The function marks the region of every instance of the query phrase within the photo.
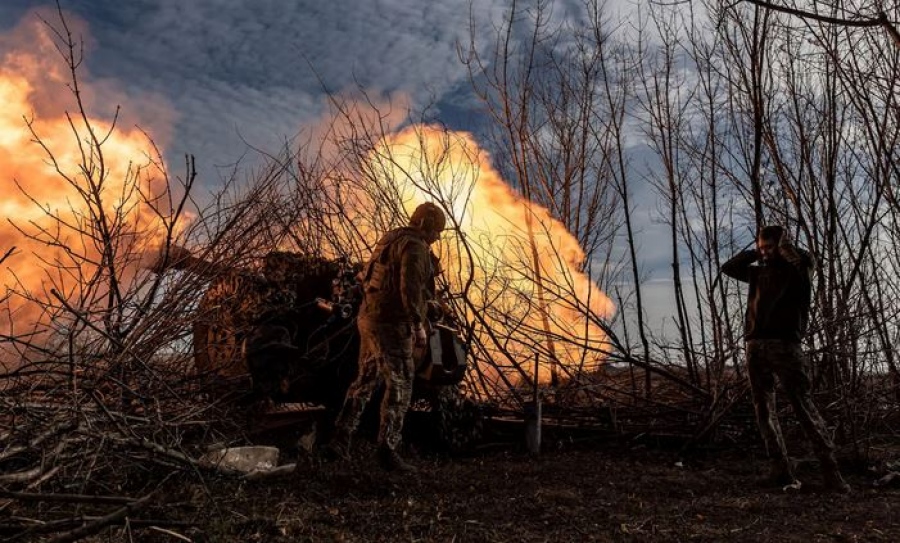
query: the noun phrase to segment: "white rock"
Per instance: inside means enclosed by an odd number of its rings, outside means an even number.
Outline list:
[[[248,473],[255,471],[264,471],[271,470],[278,465],[279,449],[275,447],[257,446],[247,446],[221,449],[210,452],[201,457],[200,461],[205,464],[216,467]]]

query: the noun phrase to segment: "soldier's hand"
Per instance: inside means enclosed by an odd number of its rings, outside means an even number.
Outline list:
[[[439,302],[434,300],[430,300],[426,302],[427,311],[427,317],[429,321],[435,322],[439,321],[443,318],[444,314],[443,308]]]
[[[415,341],[415,347],[420,348],[425,347],[427,338],[426,331],[422,323],[416,323],[414,331]]]
[[[779,241],[778,248],[778,252],[784,257],[790,260],[790,259],[794,254],[796,252],[793,244],[789,236],[785,232],[781,237]]]
[[[783,232],[779,239],[779,244],[778,242],[779,247],[783,247],[790,246],[792,245],[790,236],[789,236],[787,232]]]

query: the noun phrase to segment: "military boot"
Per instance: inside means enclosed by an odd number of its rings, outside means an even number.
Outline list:
[[[849,484],[845,482],[836,466],[834,467],[826,467],[823,471],[824,487],[829,491],[842,494],[847,494],[851,492],[851,488]]]
[[[832,492],[844,494],[851,492],[850,486],[846,483],[840,473],[838,464],[833,454],[828,454],[820,457],[820,462],[824,483],[825,489]]]
[[[378,462],[381,468],[387,471],[392,471],[408,473],[413,473],[417,471],[415,467],[403,460],[397,452],[385,445],[379,445],[377,452]]]
[[[792,462],[788,459],[782,460],[772,460],[768,474],[759,481],[759,486],[763,488],[780,488],[784,490],[796,490],[801,488],[801,484],[794,475]]]
[[[345,430],[337,429],[323,449],[323,455],[325,459],[329,461],[348,460],[350,456],[351,434]]]

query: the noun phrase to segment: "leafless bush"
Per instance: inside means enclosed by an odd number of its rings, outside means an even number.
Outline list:
[[[540,393],[553,405],[549,413],[567,423],[680,435],[691,443],[752,429],[741,368],[743,291],[718,276],[720,262],[751,241],[759,224],[779,222],[819,257],[812,332],[805,346],[811,355],[817,393],[838,427],[840,441],[862,455],[873,439],[895,432],[898,383],[897,340],[898,157],[897,49],[890,34],[769,11],[763,6],[707,1],[706,15],[654,5],[625,40],[607,20],[599,2],[584,3],[588,26],[575,29],[553,22],[549,3],[514,3],[488,54],[474,44],[461,50],[488,116],[484,140],[449,130],[400,103],[386,103],[365,94],[332,97],[329,120],[301,135],[281,153],[262,156],[261,166],[244,180],[237,172],[211,197],[197,197],[192,159],[180,180],[170,177],[151,141],[145,166],[112,169],[104,147],[117,127],[93,121],[78,94],[79,47],[63,21],[53,26],[71,76],[75,108],[68,125],[82,152],[75,168],[61,162],[35,129],[33,138],[73,194],[70,210],[43,209],[46,221],[16,224],[29,246],[43,247],[44,288],[34,289],[19,281],[4,297],[3,373],[0,377],[1,482],[21,492],[58,483],[81,493],[102,489],[128,466],[158,466],[165,472],[201,468],[196,459],[206,443],[239,439],[240,423],[212,379],[193,366],[192,337],[203,293],[215,277],[257,273],[265,256],[274,249],[363,262],[381,233],[405,223],[412,208],[425,199],[440,204],[452,225],[438,247],[444,270],[440,286],[463,330],[474,364],[466,382],[473,396],[515,410]],[[675,334],[667,335],[650,325],[638,214],[652,193],[660,204],[653,218],[665,227]],[[638,145],[653,162],[646,170],[626,150]],[[0,260],[16,268],[10,247]]]

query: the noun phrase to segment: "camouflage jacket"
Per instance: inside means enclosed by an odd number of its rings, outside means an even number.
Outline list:
[[[806,332],[811,302],[811,288],[814,260],[809,252],[789,245],[780,247],[778,256],[770,263],[758,262],[759,256],[756,250],[748,250],[737,254],[722,266],[722,273],[749,284],[745,324],[745,339],[780,339],[798,343]]]
[[[362,272],[364,294],[358,317],[386,323],[417,323],[425,321],[427,313],[426,302],[434,297],[436,268],[434,263],[436,259],[431,252],[428,244],[415,229],[405,227],[392,230],[383,236],[377,244],[370,260]]]

